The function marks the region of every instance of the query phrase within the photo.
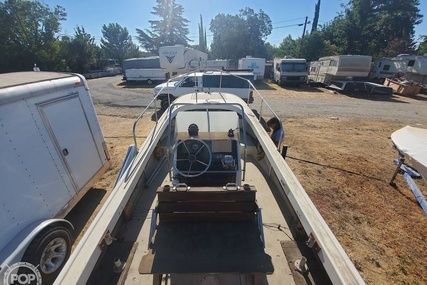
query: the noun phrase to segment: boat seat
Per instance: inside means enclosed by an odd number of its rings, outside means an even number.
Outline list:
[[[157,191],[158,199],[158,203],[155,210],[159,218],[159,222],[182,221],[192,222],[201,221],[254,221],[259,210],[256,200],[256,189],[252,186],[247,185],[240,187],[233,185],[225,187],[178,187],[174,188],[166,187],[160,187]]]

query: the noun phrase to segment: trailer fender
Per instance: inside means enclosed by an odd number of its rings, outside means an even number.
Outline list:
[[[71,233],[74,229],[73,225],[68,221],[64,219],[50,219],[48,220],[39,220],[32,223],[25,228],[13,238],[11,242],[2,250],[0,252],[0,280],[2,280],[4,272],[13,264],[21,261],[27,249],[35,238],[45,229],[50,227],[55,228],[57,227],[65,229]]]

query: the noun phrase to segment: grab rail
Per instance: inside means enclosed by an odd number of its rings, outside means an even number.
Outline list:
[[[279,120],[282,129],[283,129],[282,125],[282,121],[270,105],[260,93],[250,80],[235,74],[221,70],[217,70],[222,73],[226,73],[230,75],[241,79],[248,82],[248,88],[253,90],[253,96],[256,94],[259,99],[261,100],[260,105],[258,121],[260,122],[263,114],[263,106],[265,105],[270,112]],[[138,146],[136,138],[136,128],[138,123],[144,115],[150,108],[154,104],[155,117],[155,121],[157,126],[158,120],[157,114],[159,110],[156,103],[161,92],[166,85],[156,94],[155,93],[153,98],[147,106],[135,120],[133,126],[132,132],[133,136],[134,144],[138,153]],[[166,83],[174,82],[171,77]],[[168,95],[168,101],[170,107],[171,105],[170,98]],[[250,97],[248,96],[246,103],[249,103]],[[276,149],[280,150],[280,143],[279,143]],[[283,137],[284,133],[282,133],[281,142],[283,141]],[[189,75],[196,72],[190,72]],[[198,92],[196,90],[196,99]],[[226,99],[222,97],[225,103]],[[245,169],[243,169],[243,173],[245,173]],[[221,91],[221,85],[220,88]],[[170,111],[169,114],[170,117]]]

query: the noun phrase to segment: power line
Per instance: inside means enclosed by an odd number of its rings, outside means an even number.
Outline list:
[[[306,18],[304,17],[300,17],[302,18],[299,18],[288,20],[281,21],[272,23],[272,24],[276,24],[281,23],[293,21],[304,19]]]
[[[299,23],[301,24],[297,24],[282,26],[274,27],[271,29],[285,28],[285,27],[300,26],[304,26],[304,23]],[[310,24],[310,22],[307,22],[307,24]]]

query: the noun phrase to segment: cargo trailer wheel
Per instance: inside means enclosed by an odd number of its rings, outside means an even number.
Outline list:
[[[38,267],[42,277],[43,284],[53,284],[60,271],[70,256],[72,241],[70,232],[65,227],[47,227],[39,233],[29,246],[24,254],[23,261],[28,262]]]
[[[150,79],[148,79],[147,82],[148,85],[152,85],[153,81]]]

